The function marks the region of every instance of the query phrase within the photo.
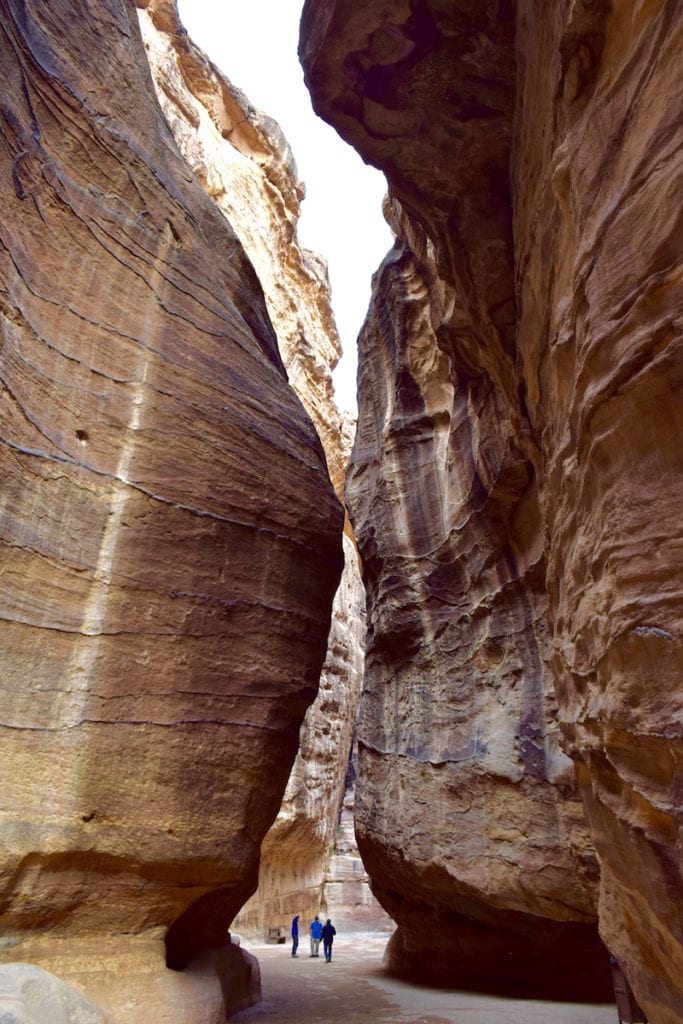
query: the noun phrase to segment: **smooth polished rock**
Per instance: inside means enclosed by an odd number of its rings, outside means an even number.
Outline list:
[[[165,929],[167,962],[179,968],[206,949],[224,945],[228,924],[256,886],[260,842],[275,818],[297,748],[300,723],[317,690],[341,562],[342,511],[330,483],[322,446],[286,376],[258,278],[235,232],[184,162],[158,106],[133,5],[122,0],[43,2],[0,2],[3,93],[0,159],[0,309],[2,393],[0,400],[0,542],[3,548],[0,651],[5,673],[0,810],[3,818],[1,928],[14,943],[46,930],[51,936],[136,935]]]
[[[105,1013],[77,990],[40,968],[27,963],[13,963],[0,967],[0,1021],[4,1024],[108,1024]]]
[[[331,375],[341,352],[331,306],[326,267],[320,258],[303,249],[296,238],[303,190],[289,146],[276,123],[255,108],[188,38],[169,0],[138,0],[140,23],[159,102],[179,148],[202,185],[233,226],[258,275],[289,380],[313,422],[322,441],[332,480],[341,497],[350,449],[350,429],[335,405]],[[298,912],[308,919],[323,905],[326,868],[337,830],[362,677],[364,638],[364,598],[356,549],[350,538],[345,538],[345,569],[333,606],[332,623],[318,696],[302,724],[299,748],[281,810],[262,847],[258,891],[238,914],[233,926],[242,934],[262,939],[277,930],[286,935],[292,916]]]

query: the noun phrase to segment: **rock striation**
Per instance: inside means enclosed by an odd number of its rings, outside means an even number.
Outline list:
[[[347,457],[344,422],[335,404],[331,373],[342,353],[332,308],[326,266],[321,257],[301,247],[296,236],[301,202],[305,195],[289,145],[275,121],[252,106],[249,101],[189,38],[179,19],[174,0],[137,0],[141,28],[159,103],[180,150],[203,188],[227,217],[254,268],[261,285],[289,381],[311,417],[324,447],[330,475],[339,496],[343,496]]]
[[[240,933],[258,938],[287,937],[293,916],[300,913],[303,938],[312,916],[327,911],[325,878],[338,836],[338,828],[362,679],[363,657],[363,591],[355,548],[349,537],[344,537],[345,565],[340,586],[335,597],[327,656],[323,668],[318,696],[308,711],[301,728],[299,749],[277,819],[264,840],[258,890],[237,918],[234,926]]]
[[[391,966],[403,970],[421,954],[433,962],[432,934],[447,953],[434,968],[474,983],[547,984],[558,993],[566,975],[599,955],[592,927],[599,906],[600,930],[652,1020],[666,1024],[683,1021],[683,897],[680,868],[681,644],[680,587],[681,405],[679,225],[675,212],[682,160],[673,143],[680,92],[674,76],[682,28],[675,1],[642,6],[577,3],[370,0],[361,9],[349,0],[307,0],[302,20],[301,55],[315,107],[366,159],[387,173],[397,245],[376,276],[373,304],[362,335],[359,427],[347,489],[369,595],[367,669],[360,728],[359,843],[377,895],[399,924],[390,952]]]
[[[250,105],[246,97],[198,49],[184,31],[172,2],[152,0],[140,5],[140,24],[159,101],[179,148],[207,193],[213,198],[233,226],[259,277],[290,383],[306,408],[322,441],[331,477],[341,498],[351,444],[350,429],[335,406],[331,373],[340,356],[340,345],[331,308],[326,268],[320,258],[300,247],[296,233],[303,193],[291,152],[276,123]],[[364,596],[355,547],[350,538],[345,538],[345,568],[333,608],[331,632],[318,695],[302,725],[299,749],[280,813],[262,847],[258,891],[236,918],[233,926],[241,934],[263,938],[278,932],[286,935],[291,917],[298,912],[307,920],[322,907],[326,866],[335,841],[361,683],[364,641]]]
[[[2,383],[0,421],[2,577],[0,650],[5,668],[2,716],[2,905],[3,959],[17,959],[35,931],[48,932],[53,943],[91,940],[98,959],[106,958],[106,936],[151,935],[174,967],[225,943],[228,924],[256,886],[260,843],[276,814],[296,750],[301,719],[316,693],[341,565],[342,510],[330,484],[322,446],[287,380],[257,275],[237,235],[182,159],[156,100],[134,8],[123,0],[98,3],[0,2],[1,132],[0,318]]]

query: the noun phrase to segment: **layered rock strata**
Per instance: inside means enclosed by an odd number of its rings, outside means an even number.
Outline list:
[[[296,235],[301,203],[305,193],[289,146],[276,122],[252,106],[246,96],[195,46],[180,22],[174,0],[137,0],[141,27],[158,99],[178,146],[203,188],[229,220],[258,276],[290,382],[311,417],[324,447],[330,475],[339,496],[343,495],[347,453],[343,440],[344,422],[335,405],[331,373],[342,353],[331,304],[326,263],[316,254],[302,248]]]
[[[348,490],[368,591],[367,693],[362,709],[358,832],[373,887],[399,924],[392,951],[394,967],[431,952],[433,934],[464,981],[532,981],[524,957],[560,990],[561,974],[575,972],[596,911],[597,867],[557,728],[574,763],[599,867],[600,928],[652,1019],[667,1024],[683,1020],[680,846],[680,520],[680,341],[675,300],[681,280],[675,211],[681,157],[673,142],[680,97],[674,75],[682,28],[675,1],[641,6],[580,3],[406,2],[307,0],[303,14],[301,54],[316,109],[389,178],[398,245],[377,276],[372,309],[361,342],[360,421]]]
[[[227,924],[256,886],[260,842],[276,815],[297,746],[300,722],[317,689],[341,561],[341,509],[330,484],[320,442],[286,378],[259,282],[238,238],[182,160],[156,101],[134,9],[123,0],[52,3],[0,3],[0,61],[2,66],[0,275],[2,395],[1,420],[3,581],[0,646],[5,673],[1,802],[3,959],[19,959],[22,940],[46,930],[54,943],[93,935],[98,958],[106,957],[106,935],[166,935],[167,962],[179,967],[206,948],[225,944]]]
[[[276,123],[250,105],[247,99],[191,41],[180,24],[174,5],[166,0],[139,1],[141,26],[159,101],[179,147],[200,182],[234,227],[259,277],[290,383],[306,408],[322,440],[331,477],[341,497],[351,443],[350,430],[335,406],[331,373],[340,356],[340,345],[332,312],[326,270],[320,258],[300,247],[296,233],[303,193],[291,152]],[[364,598],[355,546],[346,538],[344,574],[334,602],[331,630],[318,698],[308,711],[301,730],[300,746],[279,816],[262,847],[259,889],[233,923],[238,933],[261,939],[278,932],[285,934],[292,916],[298,912],[307,919],[321,909],[326,868],[334,845],[362,677],[364,637]]]
[[[239,933],[263,939],[276,932],[287,938],[292,917],[300,913],[303,933],[313,916],[327,911],[325,887],[326,874],[338,836],[338,827],[363,673],[363,592],[355,547],[346,536],[344,542],[346,560],[342,581],[335,598],[328,650],[322,673],[318,697],[307,713],[300,734],[300,745],[278,817],[263,843],[258,891],[234,922]]]

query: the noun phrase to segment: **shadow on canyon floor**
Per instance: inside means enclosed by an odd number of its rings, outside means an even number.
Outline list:
[[[617,1012],[613,1004],[561,1003],[536,999],[521,999],[449,989],[426,988],[390,977],[382,970],[382,956],[386,939],[359,935],[339,938],[335,945],[333,962],[328,965],[323,958],[311,959],[303,942],[299,957],[293,961],[287,946],[245,945],[260,961],[262,976],[263,1002],[234,1016],[235,1024],[298,1024],[304,1019],[316,1019],[331,1024],[489,1024],[614,1024]]]

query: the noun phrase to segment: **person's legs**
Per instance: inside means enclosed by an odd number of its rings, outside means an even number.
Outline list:
[[[298,934],[292,935],[292,956],[296,956],[298,947],[299,939]]]
[[[315,939],[314,941],[312,934],[310,937],[310,955],[311,957],[315,956]]]
[[[324,952],[326,961],[330,962],[331,958],[331,952],[332,950],[331,943],[325,941],[324,946]]]
[[[319,945],[320,941],[319,939],[315,939],[313,940],[314,950],[314,955],[315,957],[319,957]]]

